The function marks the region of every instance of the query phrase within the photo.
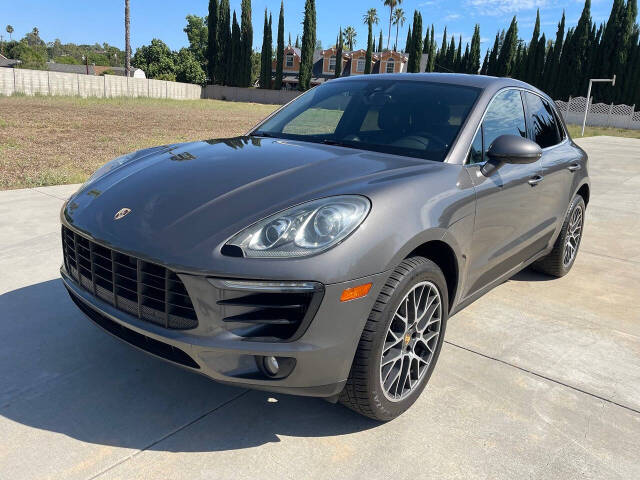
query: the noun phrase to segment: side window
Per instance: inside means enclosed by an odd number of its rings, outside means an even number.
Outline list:
[[[502,135],[519,135],[526,138],[526,129],[524,111],[521,95],[519,90],[507,90],[498,94],[493,100],[486,113],[482,126],[484,136],[484,140],[483,144],[485,153],[496,138]]]
[[[472,164],[479,163],[483,162],[483,128],[479,128],[473,141],[469,152],[468,161],[467,159],[468,164]]]
[[[550,147],[559,143],[560,139],[558,127],[552,108],[547,102],[537,95],[530,93],[525,93],[529,114],[529,120],[530,138],[542,148]]]

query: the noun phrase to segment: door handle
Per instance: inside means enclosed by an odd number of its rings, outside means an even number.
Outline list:
[[[540,183],[543,179],[544,177],[540,175],[535,175],[528,180],[528,182],[531,186],[535,186]]]
[[[573,164],[572,164],[568,167],[567,167],[569,171],[574,172],[579,170],[582,168],[580,164],[575,163]]]

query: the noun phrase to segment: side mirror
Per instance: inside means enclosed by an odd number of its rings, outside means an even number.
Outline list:
[[[514,135],[503,135],[496,138],[489,148],[487,154],[489,161],[483,166],[481,170],[484,175],[488,176],[502,164],[506,163],[511,164],[526,164],[535,162],[541,157],[542,151],[538,144],[530,140],[520,136]]]
[[[541,157],[542,151],[538,144],[530,140],[520,136],[512,135],[502,135],[495,139],[489,148],[487,154],[490,159],[500,163],[523,164],[533,163]]]

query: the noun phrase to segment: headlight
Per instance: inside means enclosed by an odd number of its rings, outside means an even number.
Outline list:
[[[234,236],[227,244],[241,249],[245,257],[279,258],[288,257],[301,257],[322,252],[342,241],[360,225],[370,211],[370,201],[364,197],[353,195],[344,195],[325,198],[305,203],[288,209],[256,223]]]

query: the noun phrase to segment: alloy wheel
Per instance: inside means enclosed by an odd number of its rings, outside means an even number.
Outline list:
[[[564,250],[563,261],[564,268],[565,267],[569,266],[575,258],[580,242],[582,232],[584,215],[582,206],[578,205],[571,214],[571,218],[567,230]]]
[[[388,400],[396,402],[403,400],[419,386],[430,365],[437,347],[440,335],[442,315],[442,304],[440,292],[433,283],[427,281],[416,284],[406,295],[400,303],[395,312],[388,328],[381,354],[380,371],[380,380],[383,391]]]

